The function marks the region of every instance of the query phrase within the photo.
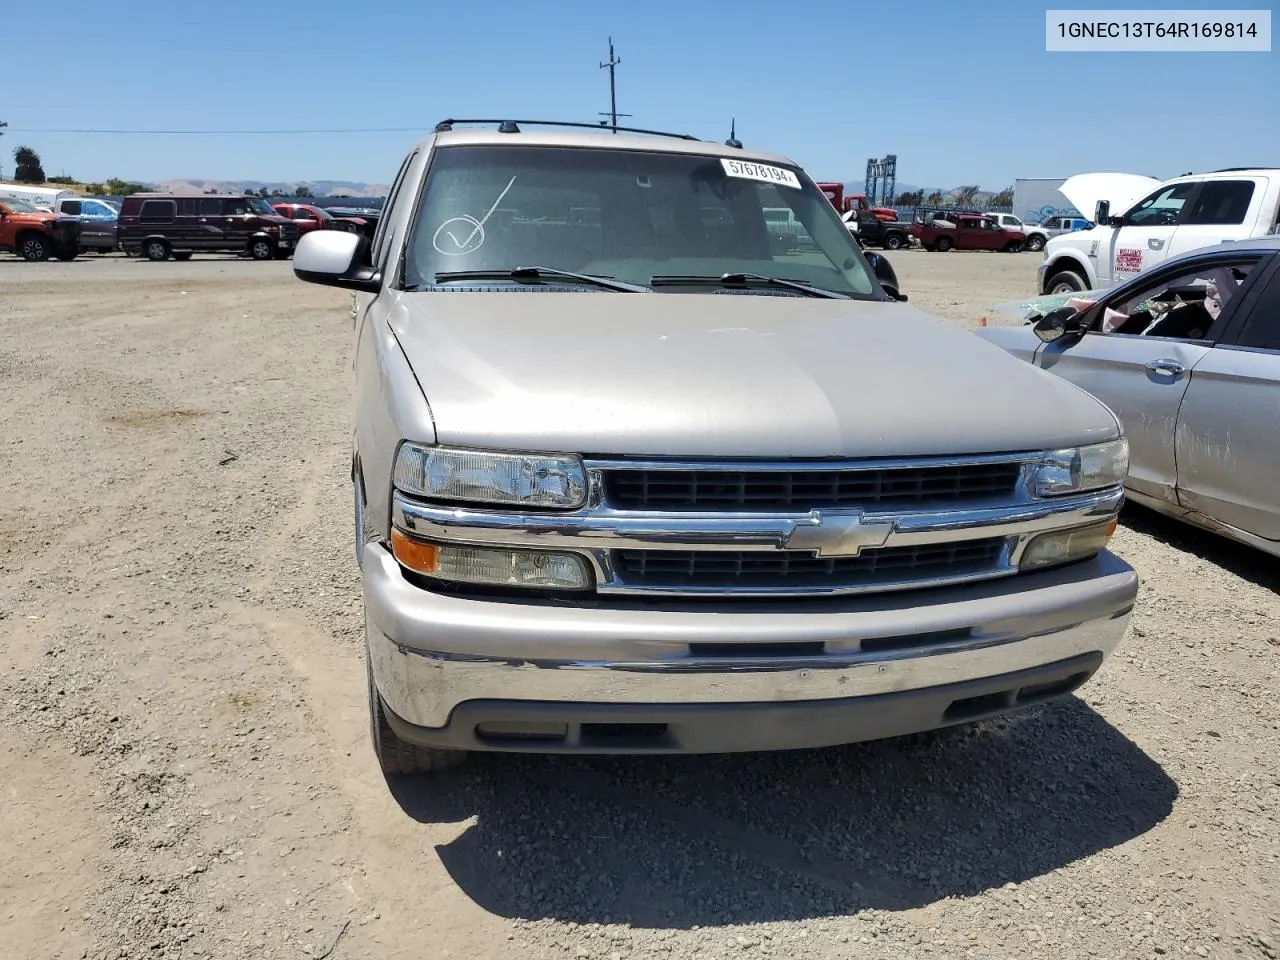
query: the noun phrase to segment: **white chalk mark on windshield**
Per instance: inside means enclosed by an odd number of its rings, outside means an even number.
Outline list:
[[[468,215],[464,215],[450,218],[440,224],[433,236],[433,245],[436,251],[447,256],[462,256],[478,250],[485,242],[484,225],[492,215],[518,178],[514,175],[483,217],[478,220]],[[460,233],[470,226],[470,231],[460,241],[454,229]]]

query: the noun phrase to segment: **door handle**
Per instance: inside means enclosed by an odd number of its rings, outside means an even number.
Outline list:
[[[1173,376],[1177,376],[1185,372],[1185,367],[1176,361],[1165,359],[1151,360],[1145,364],[1147,369],[1155,373]]]

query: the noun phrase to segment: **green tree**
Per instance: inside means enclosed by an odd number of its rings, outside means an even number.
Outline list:
[[[909,191],[899,194],[896,199],[896,205],[903,207],[921,205],[923,198],[923,192],[918,190],[916,191]]]
[[[128,196],[136,193],[145,192],[149,189],[146,185],[122,180],[114,177],[106,181],[104,185],[106,194],[114,196]]]
[[[1013,204],[1013,186],[1008,186],[992,197],[991,202],[992,206],[1001,207],[1011,207]]]
[[[956,203],[961,206],[968,206],[973,204],[975,196],[980,190],[979,185],[967,185],[959,187],[956,191],[955,196]]]
[[[34,149],[26,146],[18,146],[13,153],[16,166],[14,178],[17,182],[28,183],[45,183],[45,175],[40,158]]]
[[[311,198],[314,196],[310,188],[304,184],[300,184],[295,187],[295,191],[294,195],[300,198]]]
[[[48,183],[69,184],[74,184],[78,182],[74,177],[63,175],[49,177],[47,181]]]
[[[935,205],[942,202],[942,192],[935,190],[928,195],[926,202],[930,205]]]

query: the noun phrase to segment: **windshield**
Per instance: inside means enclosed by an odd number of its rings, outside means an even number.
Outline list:
[[[10,212],[19,213],[29,213],[40,212],[36,206],[29,202],[24,200],[8,198],[2,198],[0,201]]]
[[[531,265],[602,276],[648,286],[653,276],[720,276],[726,273],[750,273],[796,281],[854,296],[878,296],[873,279],[830,202],[807,177],[794,170],[708,156],[587,148],[487,146],[448,146],[435,151],[409,239],[405,267],[406,285],[433,284],[440,273],[477,270],[500,271]]]
[[[279,212],[274,209],[265,199],[256,197],[249,197],[245,199],[250,211],[260,214],[272,216],[280,216]]]
[[[330,220],[334,218],[328,211],[322,208],[314,207],[315,208],[310,208],[316,217],[321,220]]]

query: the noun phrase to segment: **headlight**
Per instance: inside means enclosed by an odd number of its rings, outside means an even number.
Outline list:
[[[394,472],[394,485],[406,494],[433,499],[538,507],[573,508],[582,506],[586,499],[586,474],[581,459],[575,456],[505,453],[420,446],[404,442],[398,451]]]
[[[1106,521],[1076,528],[1040,534],[1031,540],[1024,549],[1019,565],[1019,570],[1026,571],[1060,565],[1091,557],[1106,547],[1118,522],[1113,518]]]
[[[461,545],[436,544],[410,538],[398,530],[393,530],[391,537],[392,553],[400,564],[417,573],[450,581],[482,585],[552,589],[582,590],[591,587],[591,577],[585,561],[578,555]]]
[[[1077,448],[1068,448],[1049,452],[1035,470],[1034,491],[1037,497],[1048,497],[1103,488],[1123,483],[1128,473],[1129,453],[1127,440],[1123,437],[1110,442]]]

